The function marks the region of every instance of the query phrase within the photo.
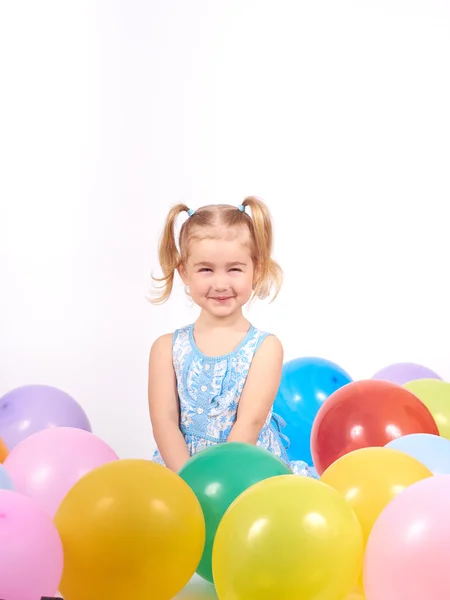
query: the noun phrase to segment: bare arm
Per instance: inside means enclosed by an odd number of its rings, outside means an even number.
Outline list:
[[[256,444],[261,430],[271,409],[277,393],[281,379],[283,359],[283,349],[279,340],[274,336],[269,336],[263,342],[253,359],[239,403],[236,421],[227,440]]]
[[[157,339],[154,343],[150,353],[149,366],[148,393],[149,407],[154,437],[161,455],[167,467],[177,473],[190,457],[188,449],[179,426],[179,406],[175,374],[172,362],[172,334],[167,334]]]

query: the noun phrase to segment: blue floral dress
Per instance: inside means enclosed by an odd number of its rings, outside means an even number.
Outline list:
[[[183,434],[191,456],[212,445],[226,442],[236,419],[238,405],[254,355],[265,338],[270,334],[263,332],[251,325],[249,331],[234,351],[228,354],[215,357],[206,356],[198,348],[194,339],[193,330],[195,325],[191,324],[175,331],[173,338],[173,364],[175,370],[180,407],[180,429]],[[270,411],[259,435],[257,445],[266,449],[279,458],[296,474],[318,478],[317,472],[302,461],[289,461],[286,449],[290,443],[287,437],[281,433],[281,429],[285,424],[279,416]],[[165,464],[157,449],[152,459],[160,464]]]

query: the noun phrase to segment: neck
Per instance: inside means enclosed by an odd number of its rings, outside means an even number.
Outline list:
[[[241,309],[232,314],[222,317],[215,316],[202,310],[199,317],[196,322],[197,325],[202,328],[214,329],[229,328],[238,328],[242,327],[247,328],[249,325],[249,321],[245,318]]]

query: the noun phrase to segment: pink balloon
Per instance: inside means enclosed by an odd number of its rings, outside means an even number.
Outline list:
[[[450,475],[438,475],[418,482],[409,487],[391,501],[380,515],[371,532],[366,549],[364,568],[364,584],[366,600],[438,600],[450,597],[450,571],[449,564],[450,542]]]
[[[52,520],[41,508],[36,502],[15,492],[0,490],[0,598],[10,600],[38,600],[43,596],[56,596],[62,576],[63,568],[63,550],[62,543],[55,525]]]
[[[53,517],[64,497],[78,480],[90,471],[100,466],[118,459],[116,453],[104,442],[91,433],[80,429],[61,427],[57,427],[36,433],[27,438],[12,450],[3,464],[14,484],[16,491],[33,498]]]

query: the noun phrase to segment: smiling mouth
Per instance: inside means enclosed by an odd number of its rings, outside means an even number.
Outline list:
[[[234,298],[231,296],[225,296],[223,297],[211,297],[211,299],[221,302]]]

